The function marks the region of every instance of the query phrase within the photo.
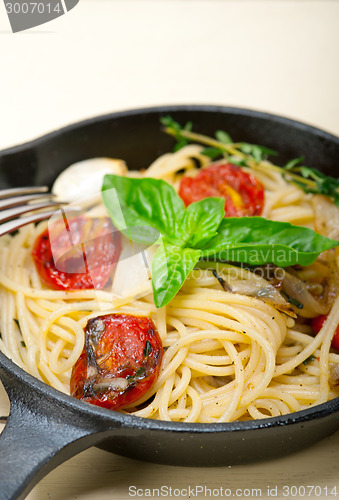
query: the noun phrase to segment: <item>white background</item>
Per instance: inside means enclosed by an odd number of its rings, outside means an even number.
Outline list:
[[[4,6],[0,4],[0,149],[26,141],[80,119],[117,110],[161,104],[196,103],[231,105],[267,111],[298,119],[339,135],[339,3],[335,0],[235,0],[81,0],[74,9],[57,20],[25,32],[12,34]],[[132,461],[94,449],[84,452],[50,473],[29,495],[29,500],[56,499],[127,499],[130,484],[146,489],[163,485],[180,488],[202,484],[212,488],[262,488],[262,498],[267,498],[267,487],[279,486],[278,498],[283,498],[283,485],[334,487],[338,486],[339,438],[337,434],[293,456],[263,464],[209,469],[189,469],[160,466]],[[2,393],[0,397],[0,415],[9,410],[6,396]]]
[[[80,0],[79,4],[67,14],[49,23],[21,33],[12,34],[4,6],[0,5],[0,149],[40,135],[68,123],[98,114],[135,107],[174,103],[210,103],[241,106],[278,113],[302,120],[339,134],[339,76],[338,59],[339,37],[339,1],[251,0]]]

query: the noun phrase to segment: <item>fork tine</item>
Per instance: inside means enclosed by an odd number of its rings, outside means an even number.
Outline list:
[[[26,225],[31,223],[35,223],[49,218],[55,213],[55,210],[49,210],[51,211],[38,212],[29,216],[24,217],[6,222],[4,224],[0,224],[0,236],[14,231]]]
[[[49,192],[47,186],[29,187],[22,187],[0,190],[0,236],[14,231],[28,224],[38,222],[49,218],[59,210],[63,212],[63,208],[66,202],[55,199],[55,195]],[[83,211],[83,206],[74,207],[76,206],[67,209],[67,215],[73,213],[77,215]]]
[[[61,202],[53,201],[46,201],[42,203],[37,203],[33,205],[25,205],[16,207],[1,211],[0,214],[0,222],[1,224],[9,220],[11,220],[24,214],[30,212],[46,208],[59,207],[63,204]]]
[[[48,191],[48,186],[31,186],[29,187],[20,187],[5,189],[0,190],[0,199],[2,199],[15,196],[19,196],[27,194],[36,193],[44,193]]]
[[[2,210],[21,205],[27,204],[27,203],[35,200],[44,199],[50,199],[54,197],[54,195],[50,194],[42,194],[38,193],[40,194],[30,194],[21,196],[17,196],[4,199],[0,200],[0,210]],[[35,204],[32,204],[32,209],[34,209]],[[1,214],[0,212],[0,216],[1,218]]]

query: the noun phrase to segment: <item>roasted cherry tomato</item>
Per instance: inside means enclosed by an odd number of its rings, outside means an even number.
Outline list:
[[[313,330],[317,335],[321,329],[327,318],[327,315],[321,315],[312,319],[312,326]],[[339,326],[338,326],[334,334],[331,345],[334,349],[339,350]]]
[[[146,317],[141,317],[123,314],[109,314],[90,319],[85,329],[85,347],[80,357],[73,368],[71,377],[70,390],[72,396],[92,404],[115,410],[123,408],[136,402],[149,390],[158,377],[163,352],[161,340],[152,320]]]
[[[262,214],[264,202],[264,187],[254,176],[245,172],[240,168],[230,163],[216,163],[200,171],[196,177],[183,177],[180,184],[179,193],[186,206],[207,197],[220,197],[225,198],[225,217],[257,216]]]
[[[44,283],[54,289],[66,290],[85,289],[100,289],[105,286],[115,266],[121,251],[120,234],[113,229],[110,219],[105,217],[97,218],[91,218],[83,216],[79,216],[67,219],[66,224],[63,219],[56,221],[36,239],[32,252],[32,256],[39,274]]]

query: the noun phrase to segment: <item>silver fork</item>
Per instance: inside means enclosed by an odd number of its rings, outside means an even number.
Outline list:
[[[46,219],[53,215],[57,207],[59,207],[65,203],[53,199],[54,195],[48,192],[48,187],[42,186],[40,187],[22,187],[0,190],[0,236],[16,230],[25,225]],[[22,215],[29,213],[30,214],[22,218]]]

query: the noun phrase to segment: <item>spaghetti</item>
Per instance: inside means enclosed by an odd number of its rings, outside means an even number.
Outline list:
[[[331,341],[339,322],[339,296],[333,299],[327,320],[317,336],[313,336],[311,327],[295,306],[291,314],[291,304],[284,300],[277,301],[270,279],[266,274],[260,276],[253,270],[222,263],[193,270],[178,293],[167,306],[157,310],[154,304],[150,279],[146,279],[141,288],[124,297],[117,297],[108,284],[103,290],[58,291],[49,289],[41,280],[31,256],[34,242],[48,224],[44,222],[36,226],[26,226],[13,236],[6,235],[0,239],[0,285],[1,350],[16,363],[32,375],[61,391],[68,393],[72,369],[84,347],[84,329],[89,320],[102,314],[121,313],[152,318],[160,335],[164,349],[160,375],[152,387],[138,402],[137,406],[131,405],[122,411],[142,417],[165,420],[205,423],[267,418],[301,410],[339,396],[338,385],[330,383],[330,370],[339,363],[339,353],[331,348]],[[289,222],[319,231],[319,221],[314,197],[286,181],[279,172],[243,167],[262,183],[265,189],[264,217],[272,220]],[[182,175],[194,177],[198,174],[197,162],[203,169],[211,162],[199,145],[188,145],[176,152],[162,155],[144,172],[128,172],[132,177],[151,177],[165,180],[178,190]],[[336,250],[327,252],[330,256],[321,257],[312,265],[299,271],[303,280],[316,296],[329,272],[329,258],[335,266]],[[272,293],[271,300],[264,300],[257,291],[268,288]],[[228,284],[223,290],[221,283]]]

